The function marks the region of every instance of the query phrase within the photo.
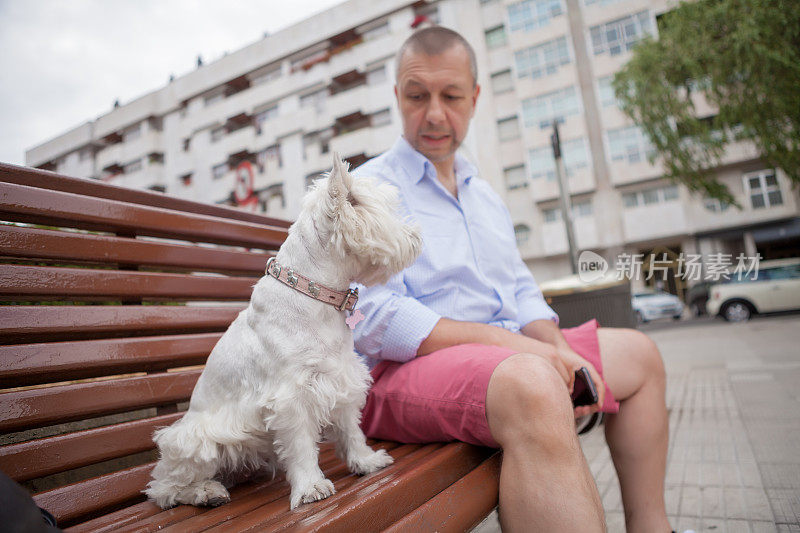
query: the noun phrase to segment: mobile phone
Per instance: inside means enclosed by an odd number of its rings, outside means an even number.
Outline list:
[[[573,392],[571,396],[574,407],[592,405],[598,402],[599,398],[595,385],[586,367],[582,367],[576,371]]]

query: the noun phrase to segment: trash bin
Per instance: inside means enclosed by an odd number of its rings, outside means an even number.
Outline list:
[[[547,302],[559,316],[559,326],[563,328],[574,327],[594,318],[604,327],[621,327],[636,328],[637,324],[631,305],[631,286],[629,280],[608,275],[592,282],[583,282],[576,274],[566,277],[541,283],[540,288]]]

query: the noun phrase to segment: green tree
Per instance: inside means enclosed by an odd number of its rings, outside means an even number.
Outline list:
[[[709,170],[717,166],[727,144],[732,141],[751,140],[769,165],[782,168],[796,187],[800,182],[800,0],[700,0],[695,2],[685,2],[659,18],[659,40],[647,39],[634,48],[631,60],[616,75],[613,84],[620,106],[645,132],[664,164],[666,176],[686,185],[691,191],[738,205],[728,188],[716,180]],[[717,114],[709,117],[699,117],[695,110],[696,99],[704,97]]]

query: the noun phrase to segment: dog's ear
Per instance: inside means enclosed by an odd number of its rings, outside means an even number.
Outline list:
[[[328,188],[330,196],[341,201],[348,201],[350,191],[352,184],[352,178],[348,171],[349,165],[341,160],[337,152],[333,152],[333,166],[329,177]]]

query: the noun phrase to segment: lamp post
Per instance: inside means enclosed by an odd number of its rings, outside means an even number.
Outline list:
[[[560,204],[563,222],[564,222],[568,244],[570,261],[573,275],[578,273],[578,256],[575,242],[570,198],[565,176],[564,166],[561,151],[561,146],[559,137],[557,120],[553,120],[553,132],[551,135],[551,143],[555,160],[556,177],[558,181],[560,194]]]

